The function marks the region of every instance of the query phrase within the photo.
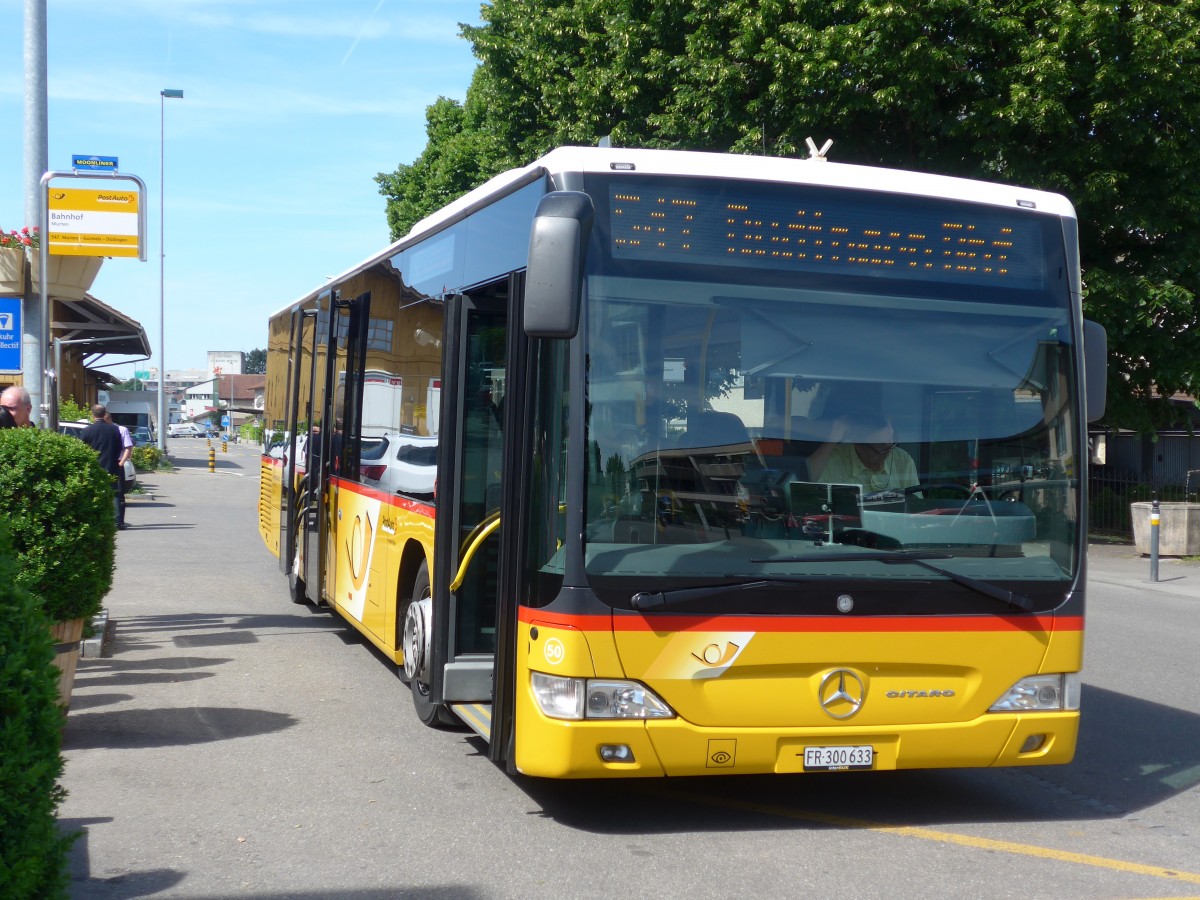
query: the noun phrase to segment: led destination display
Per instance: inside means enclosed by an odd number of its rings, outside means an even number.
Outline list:
[[[830,191],[819,188],[778,186],[776,190],[739,192],[735,183],[714,181],[710,190],[682,184],[678,188],[662,182],[624,182],[609,186],[611,253],[617,259],[762,267],[833,275],[876,276],[908,280],[966,283],[1039,291],[1045,284],[1044,217],[974,204],[865,192]]]

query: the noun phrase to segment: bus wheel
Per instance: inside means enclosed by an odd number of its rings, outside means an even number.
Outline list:
[[[430,631],[432,609],[431,592],[427,563],[423,561],[414,580],[405,615],[402,636],[402,646],[404,653],[404,676],[409,684],[415,710],[420,721],[430,727],[447,727],[457,724],[457,719],[444,705],[431,702],[429,683],[430,647],[431,638]]]
[[[297,552],[293,559],[288,576],[288,583],[289,597],[293,603],[300,604],[307,603],[306,587],[304,581],[299,574],[299,554]]]

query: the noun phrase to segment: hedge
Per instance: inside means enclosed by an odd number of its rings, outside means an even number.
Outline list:
[[[0,513],[7,521],[16,558],[16,583],[42,599],[48,619],[62,621],[95,616],[112,584],[115,552],[115,516],[112,478],[100,466],[96,452],[76,438],[34,428],[0,429]]]
[[[42,610],[40,600],[17,585],[14,556],[4,524],[0,520],[0,896],[10,900],[27,900],[66,897],[66,854],[75,836],[60,834],[56,821],[56,811],[65,794],[58,781],[63,769],[61,750],[62,712],[57,705],[58,674],[52,663],[54,655],[48,621]]]

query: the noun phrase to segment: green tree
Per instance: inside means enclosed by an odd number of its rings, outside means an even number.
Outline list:
[[[244,374],[266,374],[266,350],[262,348],[258,348],[245,353],[244,360]]]
[[[804,156],[805,138],[836,141],[830,157],[840,162],[882,165],[1009,182],[1065,193],[1078,208],[1087,313],[1109,330],[1109,422],[1146,431],[1178,419],[1180,411],[1165,399],[1178,391],[1200,396],[1200,228],[1200,182],[1192,172],[1200,144],[1200,0],[929,0],[917,5],[881,0],[678,0],[496,0],[482,9],[483,25],[463,29],[481,62],[462,107],[444,98],[428,109],[428,145],[416,163],[378,177],[394,237],[426,214],[506,166],[525,163],[558,144],[593,144],[605,134],[618,146],[647,146]]]
[[[381,194],[388,198],[386,213],[392,239],[397,240],[409,231],[413,224],[504,169],[517,165],[518,157],[504,149],[500,135],[487,125],[489,120],[486,98],[490,95],[485,68],[476,70],[464,104],[442,97],[426,109],[428,146],[412,165],[400,165],[393,173],[380,173],[375,178]]]

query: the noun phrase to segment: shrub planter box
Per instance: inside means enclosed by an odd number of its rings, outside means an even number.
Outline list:
[[[54,663],[59,672],[59,706],[65,711],[69,709],[72,690],[80,649],[84,620],[80,618],[64,622],[59,622],[51,624],[51,633],[54,643],[55,656]]]
[[[1200,503],[1186,502],[1160,502],[1159,546],[1158,550],[1159,556],[1200,556]],[[1135,545],[1141,555],[1151,555],[1151,532],[1150,517],[1153,503],[1147,502],[1130,503]]]

